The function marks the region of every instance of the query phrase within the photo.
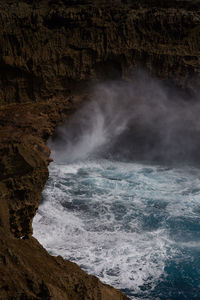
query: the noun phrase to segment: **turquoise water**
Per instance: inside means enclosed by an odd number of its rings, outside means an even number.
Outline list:
[[[142,163],[114,161],[101,159],[64,164],[53,163],[50,168],[50,177],[43,194],[43,201],[34,220],[34,235],[52,255],[61,255],[65,258],[77,263],[87,272],[97,276],[103,281],[120,289],[133,299],[162,299],[185,300],[200,299],[200,170],[193,167],[169,167]]]

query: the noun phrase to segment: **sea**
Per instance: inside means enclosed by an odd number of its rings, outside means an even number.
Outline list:
[[[59,255],[78,264],[87,273],[95,275],[104,282],[120,289],[132,299],[148,300],[152,299],[191,300],[200,300],[200,170],[191,166],[177,167],[172,167],[133,162],[122,162],[103,159],[97,160],[87,160],[64,164],[53,163],[50,168],[50,176],[43,193],[43,199],[33,223],[34,235],[47,250],[53,255]]]

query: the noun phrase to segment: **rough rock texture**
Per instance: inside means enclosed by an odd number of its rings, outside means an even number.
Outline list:
[[[171,80],[176,84],[195,92],[199,86],[200,58],[200,2],[195,0],[175,1],[136,1],[130,0],[102,1],[76,0],[72,1],[62,0],[25,1],[1,0],[0,5],[0,199],[0,299],[81,299],[109,300],[128,299],[122,293],[100,282],[97,278],[87,275],[76,265],[60,258],[52,258],[32,236],[32,221],[41,198],[41,193],[48,176],[48,168],[50,151],[45,143],[57,125],[73,113],[80,104],[83,96],[72,96],[74,90],[81,90],[90,79],[128,77],[136,66],[145,68],[158,77]]]
[[[64,260],[60,257],[51,257],[33,237],[28,240],[15,240],[8,236],[5,240],[0,240],[0,300],[11,299],[41,299],[86,300],[127,300],[129,299],[120,292],[109,286],[102,284],[96,277],[88,275],[84,272],[75,264]]]
[[[0,8],[0,103],[6,103],[28,101],[38,101],[60,95],[68,95],[74,82],[97,77],[107,77],[128,76],[133,68],[137,66],[144,67],[157,76],[164,78],[172,78],[180,85],[196,88],[200,69],[200,61],[199,57],[200,51],[200,6],[198,1],[191,0],[185,1],[143,1],[122,1],[63,1],[41,1],[26,1],[1,1]]]
[[[0,300],[11,299],[35,299],[96,300],[124,300],[128,298],[119,291],[109,286],[102,284],[96,277],[88,275],[84,272],[75,264],[64,260],[60,257],[55,258],[50,256],[46,251],[35,239],[31,237],[32,231],[32,220],[41,199],[41,194],[45,183],[48,177],[48,165],[51,160],[49,157],[50,152],[45,142],[54,129],[57,124],[67,118],[74,110],[79,103],[77,97],[70,97],[63,99],[53,99],[44,103],[34,104],[13,104],[3,107],[0,112],[0,152],[1,156],[0,165],[0,277]]]

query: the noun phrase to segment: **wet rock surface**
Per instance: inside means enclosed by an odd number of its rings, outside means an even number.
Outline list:
[[[3,108],[0,112],[0,118],[3,124],[0,127],[0,134],[1,138],[0,145],[1,159],[0,168],[1,172],[0,191],[1,195],[0,210],[0,299],[107,299],[129,299],[120,292],[109,286],[102,284],[96,277],[85,274],[76,264],[64,260],[60,257],[55,258],[50,256],[42,246],[32,237],[32,220],[35,214],[41,199],[41,194],[46,181],[48,177],[48,165],[51,160],[49,157],[50,151],[45,144],[46,140],[53,131],[56,125],[68,117],[76,107],[78,103],[77,99],[70,97],[69,98],[61,99],[38,104],[15,104]]]

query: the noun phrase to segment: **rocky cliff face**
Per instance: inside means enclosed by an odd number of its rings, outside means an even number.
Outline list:
[[[0,195],[1,199],[0,204],[0,299],[49,299],[78,300],[82,299],[89,300],[98,300],[102,299],[109,300],[124,300],[128,298],[119,291],[109,286],[102,284],[96,277],[85,274],[76,264],[64,260],[60,257],[55,258],[50,256],[42,246],[32,237],[32,221],[40,201],[43,188],[48,176],[48,165],[50,161],[49,156],[50,152],[45,142],[54,129],[57,124],[67,118],[72,113],[79,103],[80,99],[77,97],[67,97],[64,99],[53,99],[44,103],[32,104],[34,103],[18,104],[14,104],[3,107],[0,112],[0,118],[1,122],[0,127],[0,151],[1,155],[0,166]]]
[[[85,80],[98,77],[103,78],[107,77],[128,76],[134,67],[146,68],[152,73],[163,78],[171,78],[181,85],[196,88],[200,69],[199,55],[200,47],[200,9],[197,1],[118,1],[45,1],[37,1],[18,1],[0,2],[0,64],[1,70],[0,75],[0,104],[16,102],[33,101],[41,101],[56,96],[69,94],[74,82]]]
[[[103,299],[107,300],[128,299],[122,293],[100,282],[97,278],[85,274],[74,264],[59,258],[52,258],[32,236],[32,221],[41,198],[42,190],[48,177],[48,168],[50,151],[45,144],[46,141],[58,124],[70,116],[85,97],[81,92],[91,79],[106,78],[128,77],[135,67],[145,68],[158,77],[172,80],[175,84],[194,92],[198,89],[200,66],[200,3],[196,1],[143,1],[75,1],[10,1],[0,2],[0,162],[0,299]]]

